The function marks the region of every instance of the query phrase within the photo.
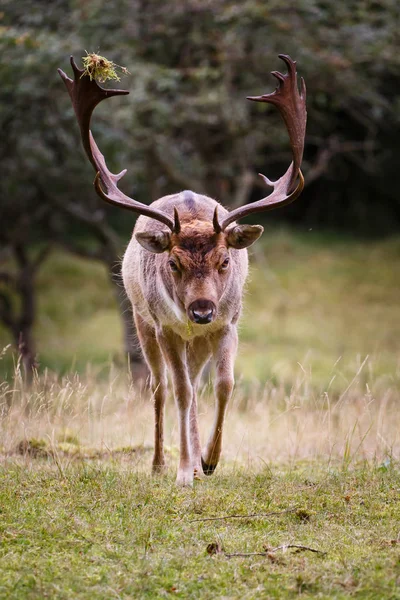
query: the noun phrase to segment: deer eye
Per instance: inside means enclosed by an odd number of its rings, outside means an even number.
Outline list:
[[[171,258],[168,262],[170,268],[172,272],[178,272],[179,270],[177,264]]]
[[[220,271],[224,271],[228,268],[230,260],[228,256],[223,262],[220,267]]]

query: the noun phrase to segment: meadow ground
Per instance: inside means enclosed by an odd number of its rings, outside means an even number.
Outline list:
[[[120,328],[106,274],[99,266],[56,254],[48,263],[40,278],[40,312],[37,333],[43,369],[27,390],[7,348],[0,360],[4,381],[0,385],[0,598],[290,598],[296,596],[323,598],[400,598],[400,456],[399,415],[400,395],[399,240],[372,243],[333,239],[328,242],[317,237],[279,232],[254,249],[252,274],[246,299],[237,367],[238,382],[227,416],[223,458],[214,476],[195,482],[194,489],[177,489],[174,480],[178,454],[176,416],[171,399],[167,407],[166,441],[169,470],[165,477],[150,477],[153,421],[151,396],[129,379],[119,354]],[[210,383],[205,380],[200,394],[200,423],[203,440],[212,422],[213,402]]]

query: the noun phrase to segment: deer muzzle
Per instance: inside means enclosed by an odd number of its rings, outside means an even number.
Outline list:
[[[216,313],[216,308],[215,304],[211,301],[206,299],[198,299],[190,304],[188,308],[188,315],[191,321],[197,324],[207,324],[213,321],[215,317]]]

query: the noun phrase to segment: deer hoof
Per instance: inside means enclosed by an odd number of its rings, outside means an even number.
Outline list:
[[[176,482],[177,485],[181,487],[193,487],[193,470],[191,469],[189,470],[182,470],[178,471]]]
[[[194,471],[194,480],[202,480],[203,476],[203,471],[202,466],[199,462],[199,465],[194,466],[193,473]]]
[[[210,465],[204,462],[203,457],[201,460],[203,472],[205,475],[209,476],[213,474],[217,465]]]
[[[166,464],[164,463],[153,463],[152,468],[152,474],[155,475],[162,475],[167,473],[168,468]]]

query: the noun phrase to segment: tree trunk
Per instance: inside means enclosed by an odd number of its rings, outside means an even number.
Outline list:
[[[121,276],[120,261],[114,260],[109,263],[110,279],[114,289],[118,304],[123,330],[124,346],[125,352],[128,358],[129,365],[133,381],[141,383],[146,380],[149,374],[146,363],[143,359],[138,340],[132,312],[132,307],[124,289]]]
[[[35,274],[37,268],[42,261],[38,260],[37,264],[30,260],[23,244],[16,244],[15,249],[15,254],[18,265],[20,269],[16,286],[20,296],[21,305],[19,318],[16,319],[15,330],[15,341],[22,361],[25,383],[30,384],[33,377],[33,369],[36,368],[35,353],[35,346],[33,336],[33,325],[35,320],[36,314]]]
[[[26,325],[23,330],[20,327],[20,330],[15,338],[15,344],[19,354],[22,366],[24,382],[30,385],[33,378],[33,373],[37,366],[35,351],[35,347],[32,329],[32,325]]]

